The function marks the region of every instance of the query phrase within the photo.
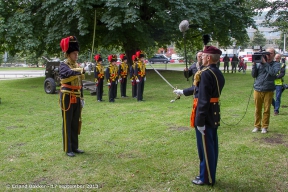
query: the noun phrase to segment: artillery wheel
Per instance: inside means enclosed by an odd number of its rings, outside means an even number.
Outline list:
[[[44,89],[47,94],[54,94],[56,90],[56,84],[53,78],[47,78],[44,82]]]

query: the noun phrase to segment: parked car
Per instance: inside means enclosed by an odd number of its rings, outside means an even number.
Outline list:
[[[243,60],[244,58],[244,61],[248,62],[252,62],[252,54],[247,54],[249,55],[244,56]]]
[[[153,58],[148,59],[148,62],[152,64],[155,63],[168,63],[170,62],[170,58],[169,58],[164,55],[160,54],[157,54],[152,57]]]
[[[26,64],[15,64],[15,67],[28,67],[28,65]]]

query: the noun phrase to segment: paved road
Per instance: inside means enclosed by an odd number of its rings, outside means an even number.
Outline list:
[[[5,71],[1,71],[1,68],[0,71],[0,80],[9,79],[19,79],[23,78],[40,77],[45,76],[45,71],[43,70],[21,70]]]

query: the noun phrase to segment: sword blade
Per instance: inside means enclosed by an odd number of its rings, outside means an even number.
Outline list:
[[[157,70],[152,66],[153,65],[149,63],[149,64],[158,75],[168,84],[171,88],[175,90],[176,89],[173,85],[168,82],[168,80],[161,75],[158,70]]]

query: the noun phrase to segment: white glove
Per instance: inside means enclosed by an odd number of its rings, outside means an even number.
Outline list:
[[[121,82],[122,78],[119,78],[118,82]]]
[[[109,86],[112,84],[109,82],[106,84]]]
[[[183,90],[179,89],[177,89],[172,92],[178,95],[183,95]]]
[[[138,79],[135,81],[138,83],[141,81]]]
[[[85,103],[84,99],[79,100],[81,101],[81,107],[84,108]]]
[[[146,81],[146,77],[144,77],[144,81]]]
[[[134,80],[131,80],[132,83]]]
[[[205,125],[203,126],[197,126],[197,129],[202,133],[200,134],[205,135],[204,130],[205,132]]]

